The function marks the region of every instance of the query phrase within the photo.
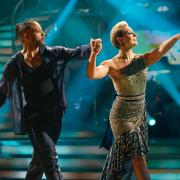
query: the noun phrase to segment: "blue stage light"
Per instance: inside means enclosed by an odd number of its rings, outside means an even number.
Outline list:
[[[156,120],[154,119],[150,119],[148,123],[149,123],[150,126],[152,126],[156,125]]]

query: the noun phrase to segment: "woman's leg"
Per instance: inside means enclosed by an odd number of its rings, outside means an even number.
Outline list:
[[[145,156],[139,156],[131,160],[134,171],[137,178],[137,180],[150,180],[149,170],[148,172],[148,170]]]

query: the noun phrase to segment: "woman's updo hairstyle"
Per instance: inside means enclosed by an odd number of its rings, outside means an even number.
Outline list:
[[[128,26],[127,22],[123,21],[121,21],[117,23],[112,29],[110,33],[110,38],[111,42],[115,48],[116,47],[118,50],[120,47],[120,45],[118,41],[117,42],[117,37],[122,37],[124,32],[124,27],[127,27]]]

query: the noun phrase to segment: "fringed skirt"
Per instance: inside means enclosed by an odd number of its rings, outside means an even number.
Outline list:
[[[115,142],[114,142],[106,159],[103,170],[101,180],[122,180],[126,172],[125,166],[128,161],[136,157],[146,155],[148,151],[148,145],[147,141],[148,133],[147,124],[147,120],[145,112],[145,100],[144,95],[133,96],[127,97],[117,96],[112,106],[110,114],[110,123],[112,131],[114,136]]]

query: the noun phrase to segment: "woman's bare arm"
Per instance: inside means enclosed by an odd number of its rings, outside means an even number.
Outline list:
[[[160,60],[163,55],[169,51],[167,50],[170,50],[173,45],[180,39],[180,34],[177,34],[173,36],[167,40],[161,43],[158,48],[148,53],[144,54],[144,58],[146,62],[147,65],[149,65],[153,64],[159,60]]]
[[[102,43],[100,39],[96,40],[91,40],[90,44],[91,46],[91,54],[88,61],[87,68],[87,75],[89,79],[99,79],[104,77],[108,74],[109,68],[108,64],[105,62],[98,66],[96,66],[96,58],[97,56],[100,52],[102,48]]]

